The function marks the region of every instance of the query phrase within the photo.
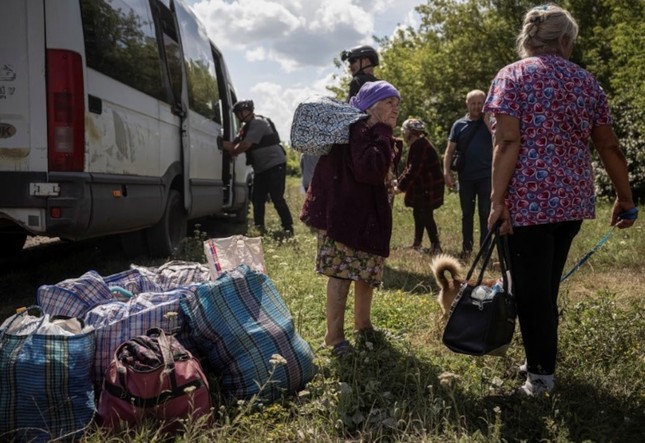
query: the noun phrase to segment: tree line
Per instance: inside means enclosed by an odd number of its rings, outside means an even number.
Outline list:
[[[515,39],[520,30],[524,15],[531,8],[545,2],[522,0],[429,0],[415,8],[420,17],[420,25],[399,30],[393,37],[375,38],[381,49],[381,60],[376,76],[394,84],[402,94],[401,122],[411,116],[423,119],[428,125],[431,138],[439,150],[443,153],[452,122],[466,113],[464,101],[467,92],[473,89],[488,90],[491,81],[500,68],[518,59],[515,49]],[[557,3],[572,13],[579,26],[579,33],[571,60],[591,72],[606,91],[612,108],[615,129],[628,159],[631,180],[637,200],[645,203],[645,50],[645,3],[641,0],[568,0]],[[611,187],[603,168],[596,168],[598,193],[610,197]],[[342,98],[348,88],[329,88]]]

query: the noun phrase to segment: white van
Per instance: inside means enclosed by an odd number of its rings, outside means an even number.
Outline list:
[[[3,0],[0,18],[0,256],[21,250],[28,234],[75,240],[120,233],[126,251],[167,257],[185,237],[187,220],[210,215],[234,214],[241,221],[246,220],[252,171],[243,155],[233,158],[217,146],[223,137],[231,140],[239,129],[231,110],[236,98],[222,55],[207,37],[203,26],[182,0]]]

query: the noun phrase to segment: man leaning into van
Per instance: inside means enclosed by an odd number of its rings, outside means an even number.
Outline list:
[[[282,227],[287,234],[293,234],[293,222],[291,214],[284,196],[286,177],[286,157],[285,152],[280,143],[280,138],[273,122],[269,119],[254,113],[254,104],[252,100],[237,101],[233,107],[233,112],[242,125],[236,138],[232,141],[224,141],[223,147],[234,156],[244,152],[247,156],[247,163],[253,167],[254,173],[254,178],[252,199],[254,224],[261,233],[265,233],[265,206],[268,193],[281,220]]]

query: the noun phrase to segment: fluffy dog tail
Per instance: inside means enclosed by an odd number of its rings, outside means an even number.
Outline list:
[[[430,266],[434,276],[441,288],[446,289],[455,286],[455,281],[459,279],[463,269],[459,261],[455,258],[446,254],[441,254],[434,257]],[[450,282],[446,276],[446,272],[450,274]]]

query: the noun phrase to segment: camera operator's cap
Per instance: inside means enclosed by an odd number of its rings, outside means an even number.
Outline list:
[[[350,51],[343,51],[341,54],[341,61],[348,61],[351,65],[356,59],[364,57],[368,58],[373,66],[378,66],[379,62],[379,57],[377,51],[373,47],[366,45],[362,45],[364,46],[359,46],[349,50]]]
[[[402,130],[405,131],[413,130],[422,133],[426,133],[426,127],[424,122],[419,119],[415,118],[411,118],[406,120],[405,120],[403,124],[402,125]]]
[[[386,81],[380,80],[381,81],[368,82],[364,84],[356,95],[351,98],[349,104],[357,108],[362,111],[368,110],[371,106],[380,101],[392,97],[396,97],[400,99],[400,93],[395,87]]]
[[[240,100],[233,105],[232,111],[234,112],[238,112],[244,110],[254,111],[254,104],[252,100]]]

